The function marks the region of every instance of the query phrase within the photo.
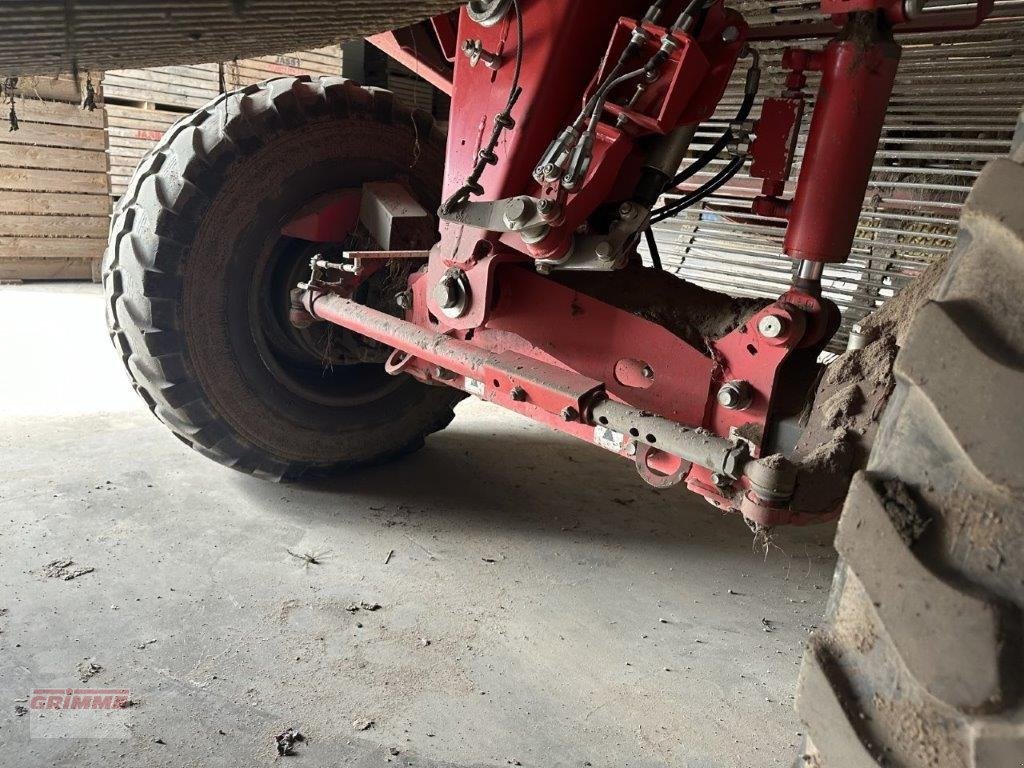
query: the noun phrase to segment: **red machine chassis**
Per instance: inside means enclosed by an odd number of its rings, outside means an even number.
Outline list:
[[[791,73],[784,92],[766,100],[759,124],[753,125],[752,172],[765,180],[754,211],[787,219],[786,253],[800,262],[791,290],[699,349],[660,325],[562,284],[546,275],[553,269],[597,269],[610,274],[636,261],[635,244],[697,124],[713,114],[751,34],[742,18],[717,0],[711,3],[548,0],[493,0],[487,19],[462,13],[433,20],[433,53],[421,59],[433,82],[453,96],[439,240],[430,250],[349,254],[336,279],[326,279],[333,266],[321,262],[296,302],[300,322],[326,320],[393,348],[387,369],[432,384],[457,388],[629,458],[648,482],[661,486],[682,482],[722,509],[739,509],[751,523],[767,526],[825,519],[836,510],[795,510],[790,503],[800,470],[781,457],[763,457],[784,364],[798,350],[816,350],[835,327],[835,307],[820,297],[821,264],[847,259],[899,59],[890,26],[911,23],[902,3],[889,0],[823,0],[823,9],[845,27],[822,51],[788,50],[785,62]],[[428,256],[400,300],[404,319],[352,301],[353,287],[391,259]],[[354,224],[352,195],[341,194],[306,212],[285,231],[308,240],[340,242]],[[809,70],[823,73],[802,168],[792,199],[783,199]],[[380,47],[408,59],[399,35],[376,37]],[[982,4],[976,17],[945,20],[948,25],[976,24],[987,10]],[[736,124],[733,139],[744,140],[748,127]],[[423,45],[425,30],[404,33]]]

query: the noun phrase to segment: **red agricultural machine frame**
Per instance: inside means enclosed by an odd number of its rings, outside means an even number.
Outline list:
[[[772,36],[831,35],[823,50],[789,49],[782,62],[789,73],[784,91],[766,98],[757,123],[746,120],[758,85],[758,59],[747,45],[752,33],[742,17],[718,0],[489,0],[423,26],[374,39],[379,46],[407,62],[452,96],[439,241],[431,249],[348,253],[337,263],[314,258],[313,274],[295,295],[293,322],[332,322],[394,349],[386,367],[434,385],[455,387],[625,457],[655,486],[684,483],[722,509],[738,509],[750,523],[765,526],[827,519],[836,509],[795,509],[791,501],[801,468],[778,455],[764,456],[778,406],[790,384],[787,362],[815,356],[838,326],[838,310],[820,291],[821,266],[848,258],[901,52],[891,30],[977,25],[989,9],[983,4],[971,15],[919,17],[920,8],[897,0],[822,0],[831,27],[772,30]],[[556,271],[616,271],[637,262],[636,245],[652,221],[671,215],[673,205],[657,208],[663,192],[677,188],[687,175],[677,173],[698,123],[712,116],[737,65],[748,67],[744,106],[717,144],[734,156],[726,168],[736,172],[749,145],[751,174],[764,180],[753,212],[786,220],[785,253],[798,262],[791,289],[700,349],[650,320],[592,297],[554,279]],[[397,300],[404,317],[362,305],[351,297],[358,283],[395,259],[426,259]],[[285,230],[308,239],[339,242],[367,206],[364,199],[342,195],[323,201]],[[802,168],[791,199],[783,198],[804,107],[806,72],[821,72]],[[416,206],[379,189],[374,204],[393,220]],[[394,248],[399,239],[385,234],[382,247]]]

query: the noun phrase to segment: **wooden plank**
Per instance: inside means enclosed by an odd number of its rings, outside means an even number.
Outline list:
[[[0,236],[29,237],[64,237],[106,239],[109,228],[109,216],[49,216],[0,214]]]
[[[49,258],[22,258],[7,260],[0,253],[0,279],[4,280],[61,279],[71,279],[75,280],[92,279],[97,257],[63,259]]]
[[[31,76],[19,78],[16,94],[26,101],[31,98],[49,101],[59,101],[73,103],[81,103],[86,83],[86,76],[81,74],[77,83],[71,74],[63,74],[58,76]],[[92,80],[96,93],[96,98],[98,103],[102,101],[102,85],[98,73]]]
[[[69,258],[90,259],[101,258],[106,244],[106,240],[85,238],[58,238],[0,237],[0,259],[20,259],[24,258],[41,259],[65,259]]]
[[[0,167],[14,167],[48,169],[77,169],[82,171],[101,172],[106,169],[106,157],[102,151],[65,148],[41,147],[0,143]]]
[[[0,189],[14,191],[67,192],[93,194],[107,194],[106,174],[74,171],[28,169],[0,167]]]
[[[106,73],[104,81],[108,88],[111,83],[122,83],[128,81],[137,81],[149,84],[155,90],[166,90],[171,93],[195,92],[216,95],[219,91],[219,77],[216,68],[211,72],[198,69],[193,70],[183,67],[171,67],[169,72],[161,68],[143,70],[139,69],[118,70]]]
[[[133,148],[147,150],[153,146],[159,139],[163,135],[163,131],[133,131],[137,136],[132,138],[114,135],[112,139],[115,145],[120,148]]]
[[[237,70],[230,64],[225,71],[225,79],[228,89],[242,85],[275,77],[309,75],[314,79],[321,76],[340,76],[340,70],[327,70],[319,68],[300,66],[294,66],[280,63],[264,62],[240,61]]]
[[[163,105],[193,108],[201,106],[219,94],[219,82],[216,73],[208,80],[169,74],[155,70],[124,70],[105,73],[104,90],[107,98],[146,102]]]
[[[172,96],[158,91],[146,90],[140,90],[136,88],[124,88],[112,87],[110,91],[110,98],[117,98],[135,102],[149,102],[163,106],[180,107],[194,110],[203,106],[209,100],[195,97]]]
[[[138,166],[141,159],[141,158],[120,158],[117,164],[111,164],[108,174],[112,177],[117,176],[123,176],[127,177],[132,175]]]
[[[72,125],[81,127],[102,129],[104,125],[104,117],[102,107],[91,111],[83,109],[77,104],[49,101],[44,101],[33,98],[23,98],[16,101],[16,112],[20,123],[51,123],[61,125]]]
[[[0,212],[15,214],[32,214],[43,215],[56,214],[89,216],[94,215],[103,216],[109,214],[109,199],[106,195],[49,193],[33,193],[0,191]]]
[[[313,51],[297,52],[246,59],[241,59],[225,63],[225,79],[228,89],[234,89],[252,83],[280,76],[294,76],[307,74],[313,77],[326,76],[340,76],[342,61],[340,46],[331,46]]]
[[[185,85],[173,85],[158,83],[145,79],[111,78],[107,84],[108,97],[175,105],[187,101],[206,101],[215,96],[219,91],[202,88],[195,88]]]
[[[169,126],[183,117],[185,113],[153,109],[147,109],[118,105],[109,104],[105,107],[107,115],[107,126],[112,127],[116,126],[123,127],[134,127],[138,125],[162,125]]]
[[[37,145],[81,149],[94,149],[103,150],[105,146],[105,135],[102,129],[85,128],[76,126],[61,126],[43,123],[25,122],[18,131],[0,133],[0,143]]]

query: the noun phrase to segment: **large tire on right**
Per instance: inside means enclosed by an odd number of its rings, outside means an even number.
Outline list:
[[[809,727],[808,747],[801,764],[818,768],[859,768],[878,765],[905,768],[1013,768],[1024,766],[1024,650],[1021,619],[1024,608],[1024,165],[1020,130],[1012,158],[991,162],[979,177],[963,209],[960,234],[945,278],[914,319],[895,364],[896,387],[881,423],[866,470],[854,478],[835,540],[840,558],[823,629],[811,634],[798,685],[797,710]]]

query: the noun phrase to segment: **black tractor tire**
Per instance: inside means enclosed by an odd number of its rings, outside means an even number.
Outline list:
[[[430,210],[436,210],[441,192],[445,141],[429,115],[401,107],[387,91],[359,87],[340,78],[287,77],[270,80],[222,96],[173,125],[138,167],[113,217],[103,271],[109,333],[137,390],[152,411],[180,439],[204,455],[239,471],[276,480],[321,475],[397,457],[423,446],[425,436],[448,425],[460,394],[446,387],[428,387],[407,376],[388,377],[378,363],[316,368],[317,360],[279,360],[268,349],[278,350],[291,327],[263,329],[257,318],[279,318],[285,297],[276,292],[272,309],[263,308],[263,288],[280,263],[281,226],[317,195],[374,181],[400,181]],[[280,372],[293,364],[298,372],[284,377]]]
[[[959,236],[944,277],[914,318],[894,364],[895,388],[881,421],[866,470],[854,477],[834,542],[840,555],[823,628],[812,633],[804,655],[797,692],[797,711],[808,727],[808,745],[798,765],[820,768],[891,766],[895,768],[1012,768],[1024,767],[1024,650],[1021,619],[1024,600],[1024,149],[1020,130],[1010,158],[991,162],[981,173],[963,209]]]

